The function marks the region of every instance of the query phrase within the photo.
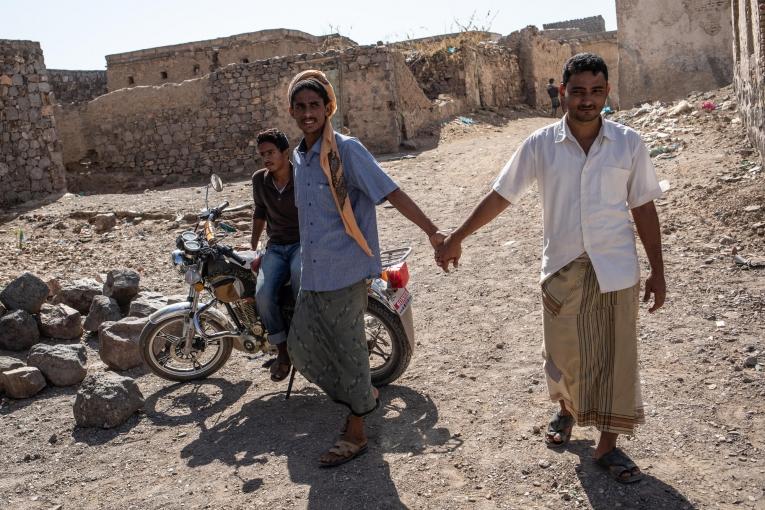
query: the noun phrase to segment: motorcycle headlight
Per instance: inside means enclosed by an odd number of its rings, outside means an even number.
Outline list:
[[[187,284],[192,285],[202,281],[202,277],[195,265],[193,266],[186,271],[184,279]]]
[[[179,250],[174,250],[171,255],[171,259],[174,266],[177,266],[182,264],[184,259],[183,255],[183,251]]]

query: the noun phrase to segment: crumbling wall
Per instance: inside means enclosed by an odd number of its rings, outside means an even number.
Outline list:
[[[82,102],[89,101],[99,96],[107,93],[107,86],[106,71],[97,71],[99,70],[88,71],[60,70],[48,69],[48,79],[54,93],[56,100],[60,103]]]
[[[106,56],[108,89],[112,91],[122,88],[144,85],[160,85],[166,83],[176,83],[189,79],[194,79],[232,63],[248,63],[273,57],[312,53],[329,49],[340,49],[356,46],[355,42],[336,34],[325,36],[316,36],[296,30],[274,29],[215,39],[147,49]]]
[[[197,181],[212,172],[241,177],[251,174],[258,166],[254,137],[262,129],[276,127],[286,131],[294,146],[302,136],[289,115],[286,95],[288,83],[297,72],[315,67],[326,72],[336,88],[340,110],[335,118],[335,128],[346,127],[374,152],[389,152],[398,150],[402,135],[396,108],[393,53],[385,47],[366,47],[308,55],[274,58],[247,64],[232,64],[208,75],[181,83],[123,89],[99,97],[89,103],[57,106],[57,112],[65,148],[64,156],[70,189],[92,191],[139,189],[165,184]]]
[[[571,46],[574,53],[580,53],[585,52],[597,54],[603,58],[608,66],[609,76],[609,84],[611,88],[608,104],[615,109],[620,107],[619,86],[620,88],[619,61],[618,36],[616,31],[611,31],[598,34],[592,34],[571,39],[567,41]]]
[[[759,149],[761,157],[765,157],[765,0],[732,0],[733,34],[734,34],[733,47],[735,65],[734,72],[734,84],[738,99],[739,109],[745,123],[750,140]]]
[[[721,87],[731,83],[733,74],[732,43],[731,0],[616,0],[618,26],[620,91],[619,96],[622,107],[629,107],[642,102],[652,100],[670,101],[683,97],[693,90],[704,91]]]
[[[599,15],[590,17],[572,20],[543,24],[543,30],[558,29],[578,29],[584,32],[592,33],[603,32],[605,31],[605,21],[602,15]]]
[[[66,186],[60,144],[53,116],[52,96],[41,48],[37,42],[25,41],[0,40],[0,208],[48,196],[63,191]]]
[[[574,53],[572,46],[566,42],[551,40],[540,35],[539,30],[533,26],[529,26],[500,40],[500,44],[505,45],[518,55],[519,64],[524,86],[524,92],[527,104],[535,107],[549,108],[550,100],[547,90],[548,81],[552,77],[557,84],[561,82],[563,65]]]

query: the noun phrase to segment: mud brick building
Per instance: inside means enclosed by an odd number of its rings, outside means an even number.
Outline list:
[[[761,156],[765,156],[765,0],[732,0],[733,34],[734,80],[739,106],[739,110],[743,117],[750,140],[760,151]]]

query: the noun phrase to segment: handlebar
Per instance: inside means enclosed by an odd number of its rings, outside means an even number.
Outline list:
[[[230,258],[236,262],[241,265],[245,265],[246,261],[235,253],[233,249],[227,246],[219,245],[218,248],[221,253],[226,256]]]
[[[217,207],[213,208],[209,210],[205,210],[199,215],[199,219],[204,220],[208,219],[210,220],[214,220],[220,217],[221,213],[229,206],[229,201],[225,201]]]

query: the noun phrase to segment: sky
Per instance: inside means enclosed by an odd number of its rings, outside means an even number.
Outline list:
[[[47,67],[53,69],[90,70],[105,69],[105,55],[159,46],[182,43],[274,28],[290,28],[317,35],[339,33],[361,44],[372,44],[380,40],[389,42],[454,32],[465,26],[506,34],[529,25],[541,27],[543,23],[600,15],[605,18],[607,30],[616,30],[615,0],[546,0],[542,1],[496,0],[421,0],[366,2],[359,0],[290,1],[216,0],[34,0],[0,0],[0,39],[34,40],[41,43]]]

